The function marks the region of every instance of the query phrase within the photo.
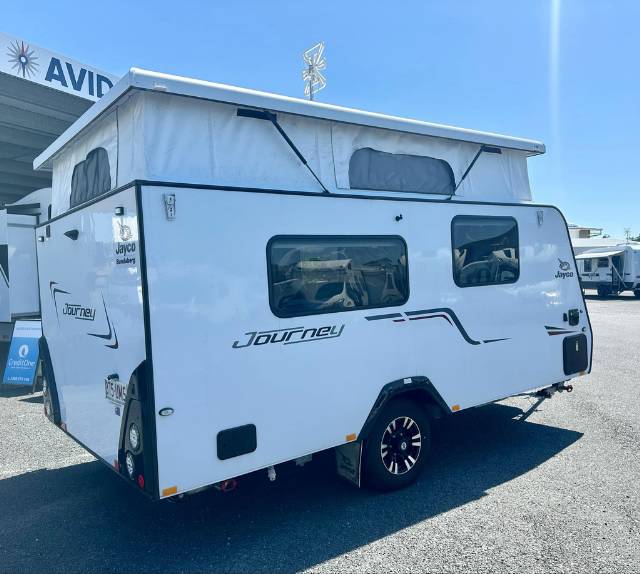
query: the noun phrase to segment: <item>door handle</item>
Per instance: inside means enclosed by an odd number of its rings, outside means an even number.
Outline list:
[[[65,232],[64,233],[65,236],[73,240],[77,240],[79,235],[79,231],[77,229],[73,229]]]

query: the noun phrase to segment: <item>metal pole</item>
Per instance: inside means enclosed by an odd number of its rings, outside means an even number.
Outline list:
[[[310,101],[313,101],[313,91],[314,75],[313,64],[309,64],[308,70],[309,74],[309,97]]]

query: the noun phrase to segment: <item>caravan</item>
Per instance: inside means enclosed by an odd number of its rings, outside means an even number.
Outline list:
[[[43,188],[27,195],[17,202],[3,205],[0,210],[0,341],[7,342],[11,340],[15,320],[38,318],[40,314],[35,230],[36,226],[47,219],[51,198],[51,188]]]
[[[37,229],[46,385],[45,414],[136,488],[155,499],[182,495],[265,468],[273,480],[279,464],[335,447],[339,472],[355,483],[386,490],[410,484],[428,461],[431,420],[524,392],[565,390],[567,381],[591,370],[592,335],[564,217],[555,207],[532,204],[527,172],[527,158],[545,151],[538,142],[381,115],[134,69],[34,162],[53,169],[53,218]]]
[[[575,249],[578,268],[583,289],[596,289],[599,297],[615,296],[624,291],[632,291],[636,297],[640,297],[640,243],[634,242],[627,242],[590,248],[585,250]]]

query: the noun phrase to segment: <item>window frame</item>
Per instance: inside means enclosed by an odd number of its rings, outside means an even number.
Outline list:
[[[608,257],[601,257],[597,259],[597,269],[608,269],[612,266]],[[604,262],[603,266],[600,262]]]
[[[584,259],[583,262],[583,273],[592,273],[593,271],[593,259]],[[587,270],[587,263],[589,268]]]
[[[411,296],[409,262],[409,252],[406,240],[401,236],[396,234],[386,235],[326,235],[312,234],[308,235],[294,234],[290,235],[286,234],[280,234],[271,237],[267,243],[266,248],[267,282],[269,307],[272,313],[280,319],[287,319],[301,317],[360,311],[397,307],[403,306],[407,304]],[[282,314],[280,310],[274,307],[271,257],[271,247],[274,242],[283,239],[290,241],[301,240],[351,240],[355,239],[360,240],[371,240],[390,239],[399,240],[403,246],[406,257],[406,296],[402,302],[389,305],[370,305],[349,309],[327,310],[310,311],[304,313]]]
[[[518,282],[521,274],[521,257],[520,242],[519,227],[517,219],[512,216],[476,215],[463,214],[454,216],[451,221],[450,227],[451,241],[451,251],[452,277],[456,286],[463,289],[466,288],[495,286],[498,285],[510,285]],[[511,220],[515,225],[517,243],[518,261],[517,274],[513,280],[478,284],[461,285],[458,281],[455,271],[455,257],[454,252],[455,248],[454,233],[454,224],[460,220],[475,220],[478,219],[488,219]]]

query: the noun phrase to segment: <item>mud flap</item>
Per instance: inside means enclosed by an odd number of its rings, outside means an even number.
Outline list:
[[[336,458],[336,468],[338,475],[357,487],[361,487],[361,470],[362,448],[362,441],[356,441],[344,444],[335,448]]]

